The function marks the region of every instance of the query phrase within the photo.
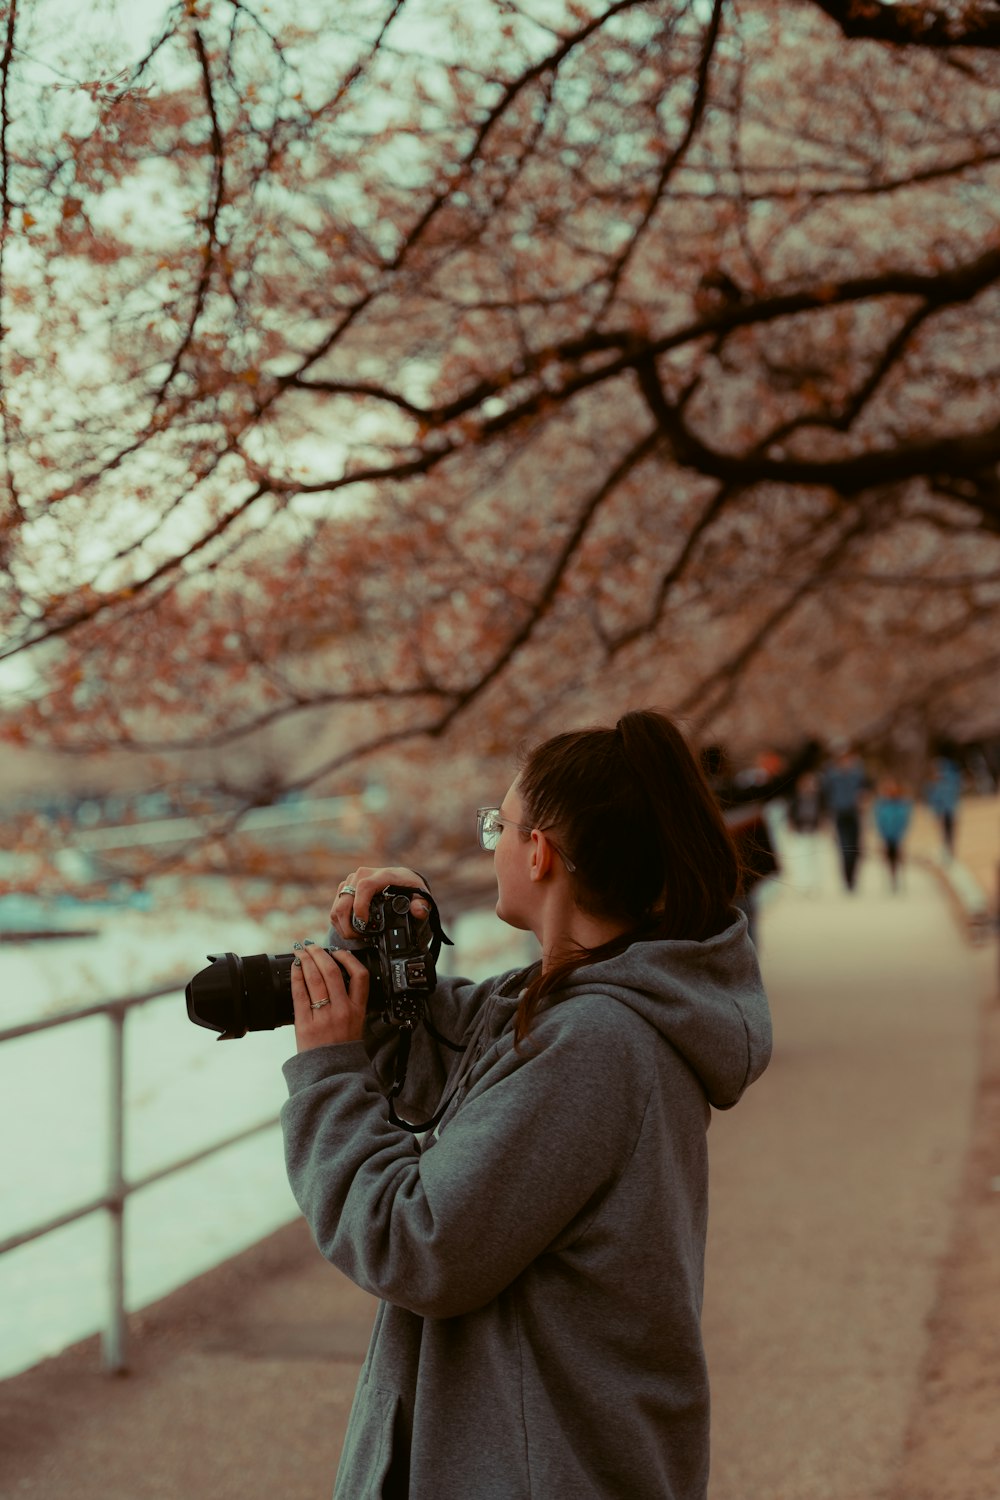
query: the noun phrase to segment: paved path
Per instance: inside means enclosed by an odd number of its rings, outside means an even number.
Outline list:
[[[885,1500],[899,1463],[928,1341],[927,1324],[949,1235],[967,1142],[977,1073],[979,1012],[995,973],[995,953],[966,946],[934,881],[913,870],[905,893],[890,898],[874,863],[865,869],[861,895],[841,895],[828,860],[822,898],[785,892],[765,909],[762,944],[778,1039],[772,1068],[739,1108],[712,1125],[713,1193],[705,1324],[716,1400],[712,1500]],[[301,1224],[295,1224],[134,1319],[134,1372],[122,1380],[101,1375],[94,1341],[0,1385],[0,1498],[7,1500],[310,1500],[329,1495],[342,1431],[372,1312],[371,1302],[318,1259]]]
[[[713,1500],[878,1500],[888,1493],[901,1455],[928,1341],[928,1322],[937,1294],[937,1272],[948,1247],[969,1135],[978,1068],[981,1013],[995,973],[995,953],[966,946],[936,880],[921,870],[906,871],[902,892],[890,895],[883,870],[874,859],[863,864],[858,894],[840,891],[831,853],[825,852],[822,895],[810,897],[788,890],[765,908],[760,947],[775,1022],[775,1052],[769,1072],[732,1114],[716,1116],[711,1129],[713,1176],[705,1325],[714,1390]]]

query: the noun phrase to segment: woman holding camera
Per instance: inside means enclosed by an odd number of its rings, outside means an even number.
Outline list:
[[[616,727],[560,734],[531,751],[499,807],[478,810],[480,844],[494,855],[500,919],[538,937],[540,961],[481,983],[442,978],[428,1004],[432,1027],[417,1028],[396,1109],[405,1120],[431,1123],[422,1138],[392,1122],[386,1103],[401,1033],[366,1016],[367,970],[346,950],[336,954],[351,982],[323,949],[306,948],[292,977],[299,1053],[284,1066],[290,1095],[283,1112],[289,1180],[323,1254],[381,1302],[350,1420],[335,1493],[344,1500],[625,1500],[705,1500],[708,1469],[708,1386],[700,1327],[707,1206],[707,1130],[711,1106],[728,1109],[765,1067],[770,1053],[770,1019],[744,915],[733,908],[739,869],[729,836],[702,772],[680,733],[666,717],[650,711],[625,714]],[[335,937],[346,939],[386,883],[428,889],[413,870],[363,868],[344,883],[330,911]]]

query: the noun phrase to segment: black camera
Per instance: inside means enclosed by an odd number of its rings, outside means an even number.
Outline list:
[[[436,909],[424,891],[418,893],[431,904],[433,920],[415,918],[409,909],[414,890],[390,886],[372,898],[368,923],[358,932],[368,946],[354,950],[370,976],[367,1011],[402,1029],[412,1030],[424,1019],[425,1005],[436,984],[435,958],[440,946]],[[210,964],[191,979],[185,990],[189,1021],[219,1033],[218,1040],[238,1039],[251,1031],[270,1030],[294,1021],[291,981],[294,954],[240,956],[229,951],[221,955],[209,955]]]

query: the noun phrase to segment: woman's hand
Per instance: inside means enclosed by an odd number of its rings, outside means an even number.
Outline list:
[[[297,1050],[301,1052],[326,1045],[362,1040],[369,986],[369,974],[363,963],[349,950],[339,950],[333,958],[324,948],[295,944],[297,956],[290,971]],[[344,980],[341,965],[348,975],[348,985]]]
[[[343,938],[357,940],[359,930],[352,926],[352,915],[365,924],[369,917],[371,898],[390,884],[427,890],[424,880],[413,870],[401,867],[358,867],[342,884],[331,906],[330,919],[332,926]],[[416,919],[423,919],[430,914],[430,905],[416,896],[411,902],[411,911]]]

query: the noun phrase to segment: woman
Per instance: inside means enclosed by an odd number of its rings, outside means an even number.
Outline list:
[[[416,1031],[399,1113],[407,1120],[426,1121],[446,1101],[445,1114],[421,1142],[389,1121],[385,1097],[399,1035],[365,1021],[366,971],[346,949],[336,954],[351,979],[346,991],[336,963],[321,949],[305,948],[293,978],[298,1055],[284,1066],[291,1096],[283,1112],[289,1180],[322,1252],[353,1280],[382,1299],[345,1440],[336,1496],[421,1500],[704,1500],[708,1466],[708,1388],[700,1327],[707,1202],[706,1132],[711,1106],[729,1108],[767,1064],[770,1020],[744,915],[731,907],[739,875],[731,840],[697,763],[673,723],[655,712],[634,712],[611,728],[562,733],[531,752],[499,808],[479,809],[480,843],[495,854],[499,917],[540,941],[540,962],[481,983],[444,978],[430,1001],[435,1031],[463,1044],[457,1057],[423,1028]],[[359,869],[342,887],[330,911],[334,930],[344,938],[387,882],[428,889],[412,869]]]

